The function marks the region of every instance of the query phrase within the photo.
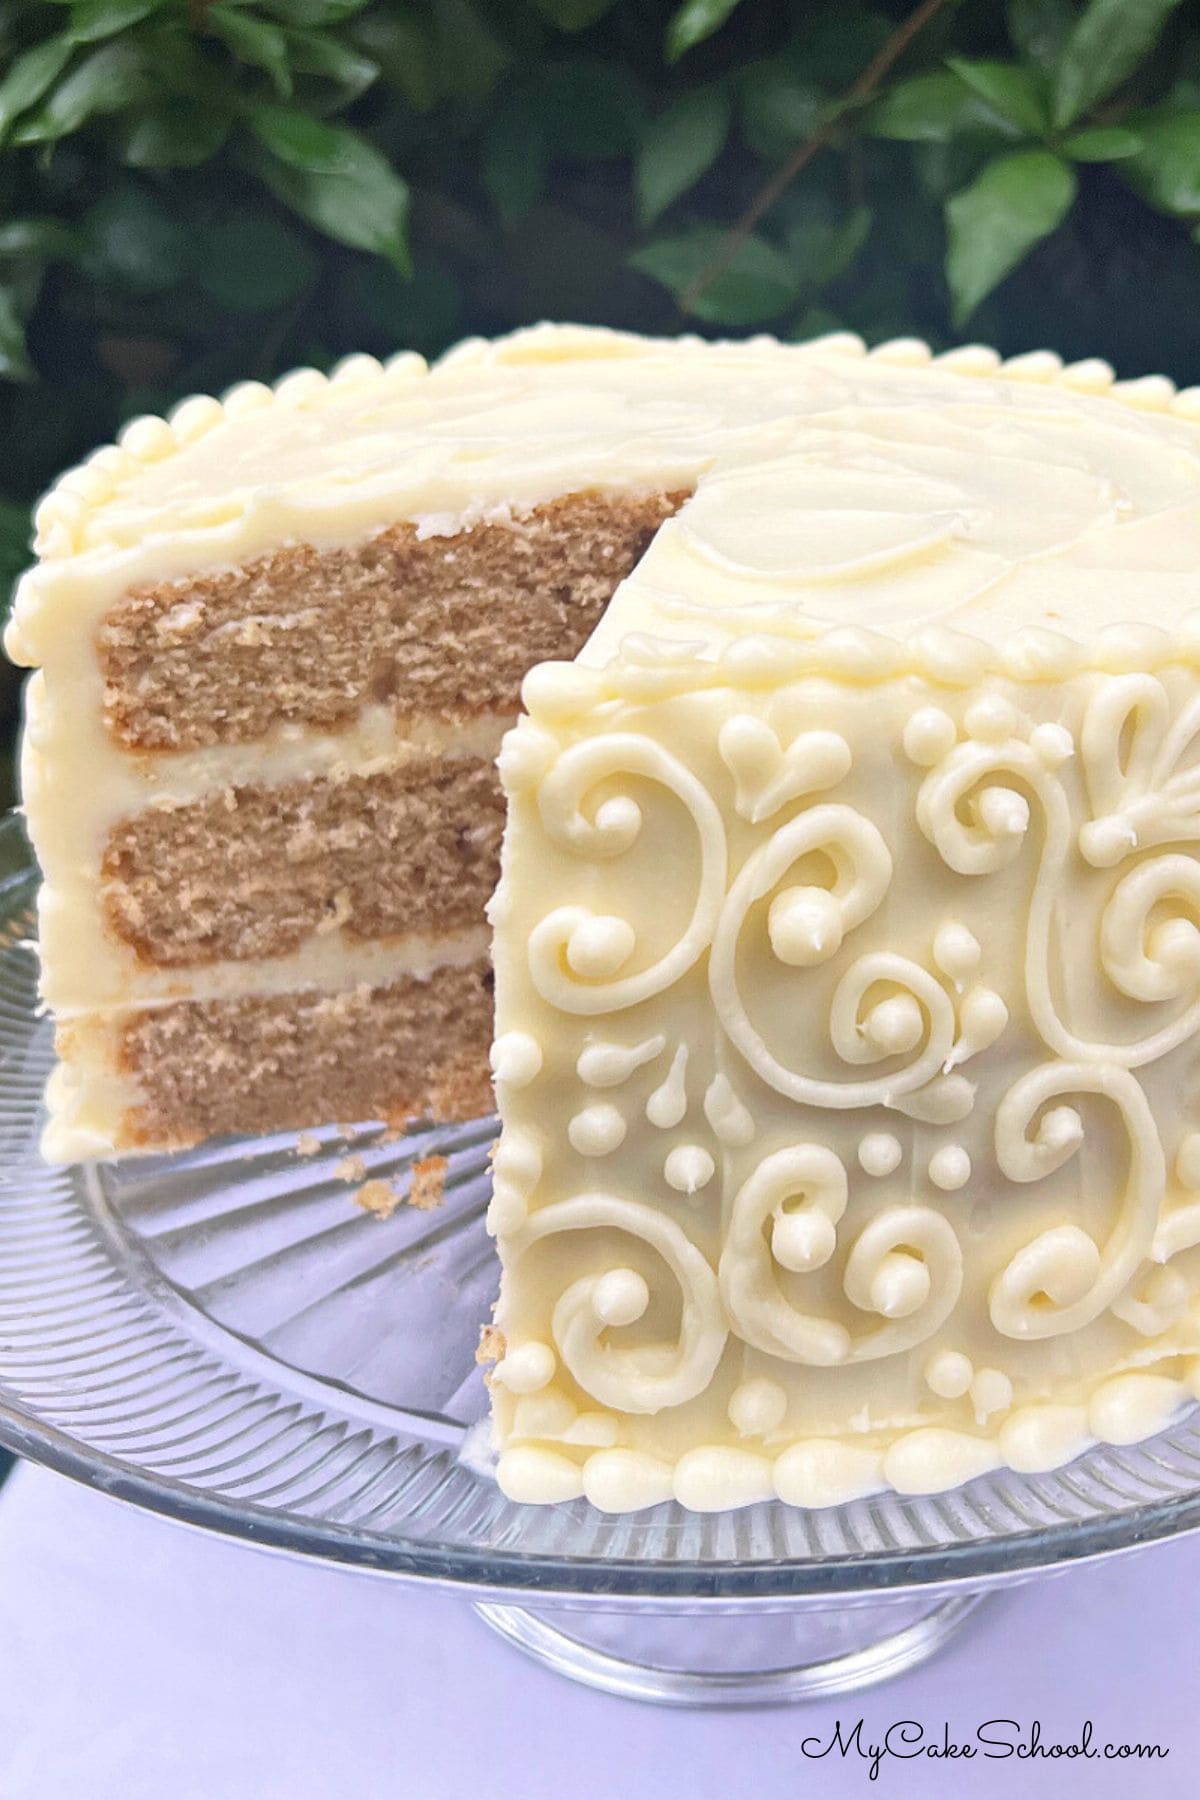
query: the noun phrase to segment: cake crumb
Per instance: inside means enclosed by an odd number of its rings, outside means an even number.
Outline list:
[[[388,1220],[401,1204],[402,1197],[383,1179],[377,1178],[369,1181],[359,1188],[353,1197],[356,1204],[380,1220]]]
[[[297,1137],[294,1148],[295,1154],[302,1157],[307,1157],[317,1154],[321,1148],[321,1140],[315,1133],[304,1132]]]
[[[361,1181],[365,1178],[367,1172],[365,1160],[361,1155],[355,1154],[343,1158],[335,1167],[335,1177],[346,1182]]]
[[[493,1324],[489,1323],[481,1326],[479,1340],[475,1355],[476,1363],[483,1365],[498,1363],[506,1355],[506,1340],[504,1334]]]
[[[448,1167],[448,1159],[441,1155],[434,1155],[415,1162],[412,1167],[408,1204],[419,1210],[433,1210],[443,1203],[446,1171]]]

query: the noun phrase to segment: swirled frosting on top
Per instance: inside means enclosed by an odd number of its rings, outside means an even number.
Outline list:
[[[927,628],[949,629],[995,647],[1030,627],[1076,643],[1103,627],[1152,618],[1169,630],[1192,608],[1200,546],[1200,390],[1177,394],[1161,377],[1118,384],[1102,362],[1064,366],[1048,352],[1001,362],[981,347],[936,357],[908,339],[871,351],[845,334],[804,345],[650,340],[600,329],[541,326],[493,343],[466,342],[429,370],[419,357],[351,358],[328,377],[306,369],[276,385],[243,384],[223,400],[187,400],[168,420],[144,418],[56,485],[38,511],[40,565],[22,584],[8,648],[19,661],[41,661],[49,635],[139,581],[235,563],[285,542],[346,542],[402,518],[433,534],[576,490],[695,489],[693,498],[660,536],[599,634],[598,655],[631,629],[696,640],[703,655],[743,633],[766,630],[811,639],[848,625],[905,640]]]

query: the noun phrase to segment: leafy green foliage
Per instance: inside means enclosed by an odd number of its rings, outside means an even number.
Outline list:
[[[720,28],[739,5],[740,0],[685,0],[669,23],[666,40],[668,59],[675,61]]]
[[[788,338],[847,327],[873,339],[912,331],[945,345],[965,331],[1011,350],[1049,342],[1070,355],[1106,354],[1130,373],[1165,364],[1184,381],[1200,379],[1200,13],[1176,0],[1006,0],[946,7],[893,59],[894,38],[914,0],[34,0],[0,0],[0,571],[25,560],[29,502],[52,475],[136,412],[358,348],[440,351],[465,331],[500,331],[541,316],[567,316],[654,331],[771,329]],[[728,234],[781,168],[802,166],[735,242]],[[879,80],[865,94],[852,86],[881,57]]]
[[[1059,128],[1074,123],[1087,109],[1102,101],[1130,77],[1154,45],[1180,0],[1090,0],[1064,43],[1056,73],[1054,99],[1054,122]]]
[[[64,69],[71,56],[74,47],[70,35],[56,35],[32,46],[13,61],[5,78],[0,83],[0,140],[8,132],[14,121],[40,100]]]
[[[635,163],[635,187],[639,219],[651,225],[667,207],[694,186],[720,155],[730,130],[731,109],[727,93],[717,86],[697,90],[680,98],[654,119],[644,132]]]
[[[1139,118],[1136,128],[1140,148],[1124,170],[1146,199],[1165,212],[1200,219],[1200,111],[1174,111],[1161,109]]]
[[[724,269],[703,292],[691,299],[691,310],[701,320],[727,326],[748,326],[776,317],[798,298],[799,281],[786,256],[762,238],[751,236],[742,242]],[[717,227],[699,227],[678,236],[653,240],[630,258],[632,266],[666,286],[682,299],[722,250],[723,234]]]
[[[327,236],[355,248],[381,254],[403,274],[411,270],[407,239],[409,189],[387,160],[363,136],[348,127],[332,125],[293,108],[270,104],[254,108],[248,121],[260,148],[250,156],[251,166],[278,197]]]
[[[997,285],[1036,243],[1059,226],[1076,196],[1076,178],[1069,164],[1047,151],[1031,149],[1013,152],[989,162],[973,182],[947,203],[948,250],[947,275],[955,301],[955,317],[961,321],[971,314],[981,299]]]
[[[1049,126],[1048,96],[1045,83],[1036,69],[1012,63],[949,57],[947,67],[1007,125],[1020,134],[1039,137]]]

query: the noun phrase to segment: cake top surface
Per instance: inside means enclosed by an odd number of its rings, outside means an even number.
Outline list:
[[[313,370],[181,404],[170,420],[142,419],[54,487],[37,512],[39,564],[23,581],[7,646],[18,661],[41,661],[50,633],[101,594],[242,562],[286,543],[344,543],[400,519],[433,536],[581,489],[694,491],[621,590],[586,657],[607,660],[635,633],[693,642],[701,658],[763,631],[812,642],[849,628],[907,641],[932,627],[1000,650],[1017,633],[1043,633],[1042,660],[1054,663],[1053,640],[1080,646],[1108,626],[1173,631],[1197,604],[1195,570],[1200,564],[1200,389],[1179,394],[1161,377],[1117,384],[1103,362],[1064,366],[1048,352],[1001,362],[977,346],[936,357],[908,339],[869,352],[850,335],[797,345],[645,339],[600,329],[541,326],[492,343],[467,341],[429,370],[419,357],[352,358],[327,378]]]

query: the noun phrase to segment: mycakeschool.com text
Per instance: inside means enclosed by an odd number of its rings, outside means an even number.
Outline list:
[[[858,1720],[836,1720],[831,1728],[805,1736],[799,1746],[805,1761],[861,1762],[869,1781],[885,1780],[890,1767],[898,1765],[1010,1761],[1015,1773],[1035,1762],[1162,1762],[1169,1756],[1169,1746],[1153,1742],[1108,1741],[1092,1720],[1085,1720],[1068,1734],[1048,1731],[1038,1719],[991,1718],[963,1731],[954,1731],[947,1722],[932,1727],[910,1719],[897,1720],[883,1727]]]

